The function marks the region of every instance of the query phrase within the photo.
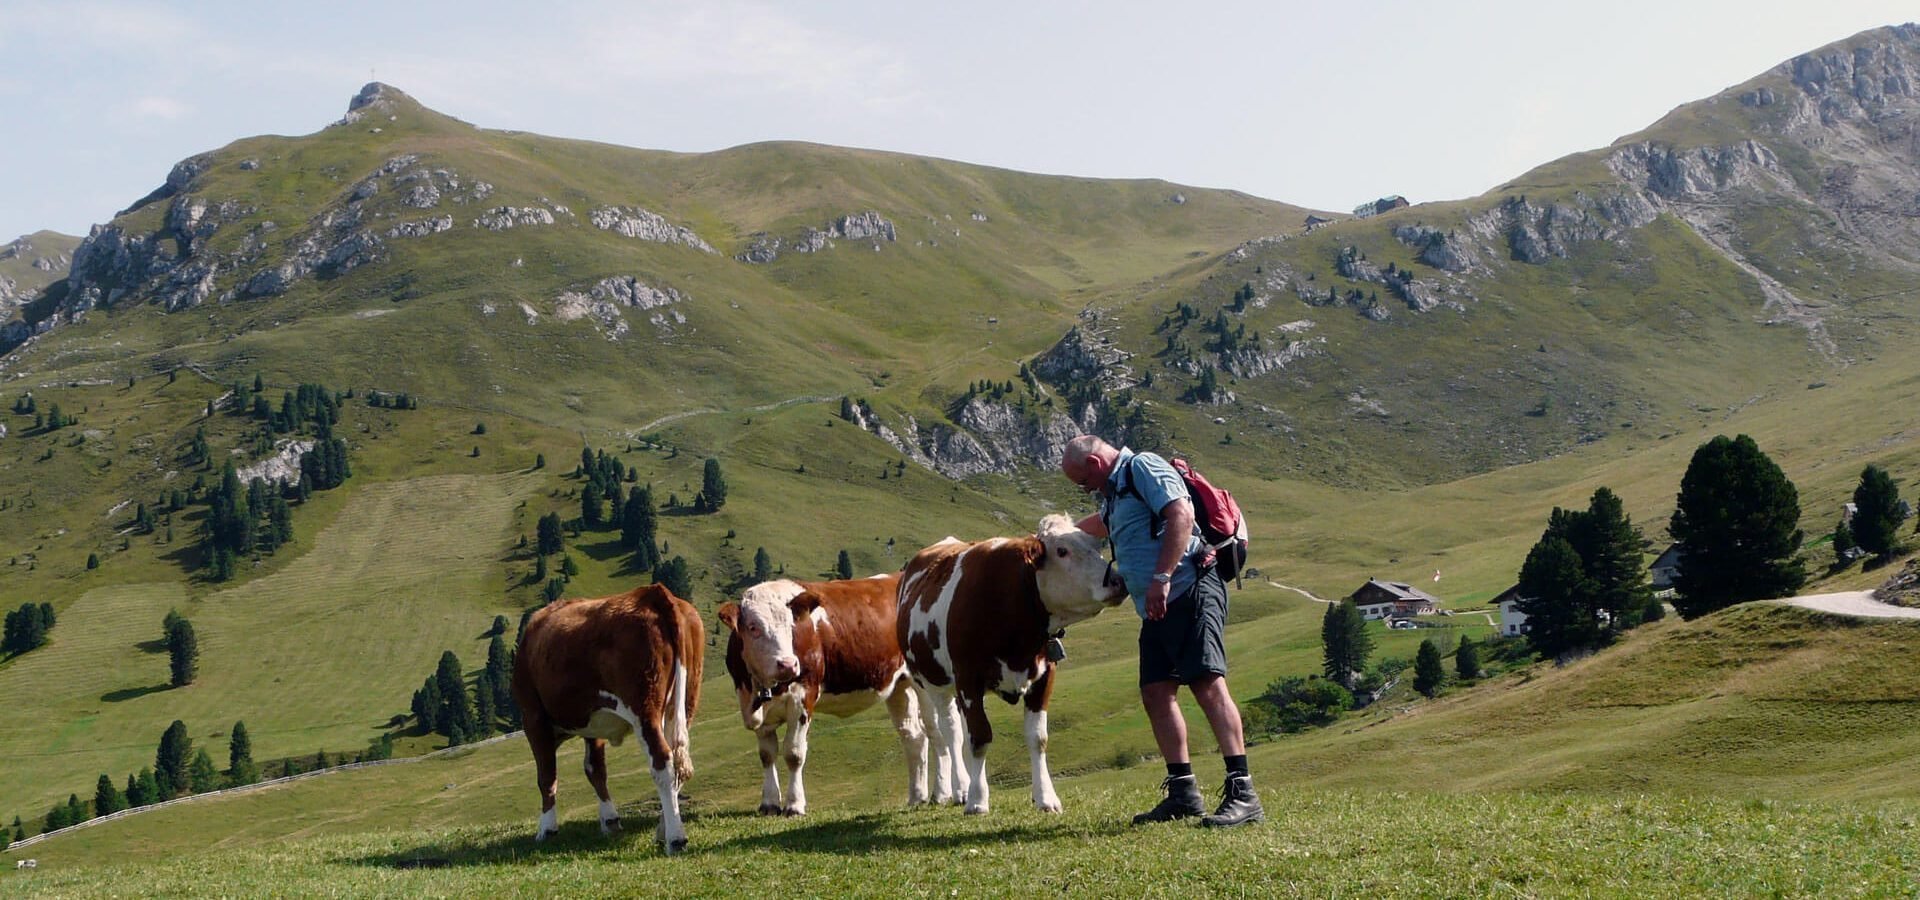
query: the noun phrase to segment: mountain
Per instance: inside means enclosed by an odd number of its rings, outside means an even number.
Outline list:
[[[17,238],[0,247],[0,347],[10,347],[25,339],[27,330],[24,324],[26,309],[45,287],[66,278],[69,272],[72,252],[82,242],[80,238],[44,230]]]

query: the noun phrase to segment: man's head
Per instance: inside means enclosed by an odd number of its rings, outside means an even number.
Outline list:
[[[1119,456],[1119,451],[1102,439],[1093,435],[1080,435],[1070,440],[1063,452],[1061,464],[1061,473],[1086,493],[1096,493],[1103,489]]]

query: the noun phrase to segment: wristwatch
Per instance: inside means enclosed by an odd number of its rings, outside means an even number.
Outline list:
[[[1150,577],[1150,580],[1155,583],[1170,584],[1172,577],[1171,573],[1154,572]]]

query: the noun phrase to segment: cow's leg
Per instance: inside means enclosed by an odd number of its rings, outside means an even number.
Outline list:
[[[763,768],[763,790],[758,812],[763,815],[775,815],[781,811],[781,788],[776,766],[776,759],[779,752],[779,739],[776,725],[766,723],[757,733],[759,759]]]
[[[616,806],[612,800],[607,786],[606,749],[607,742],[603,739],[585,738],[584,771],[599,800],[598,817],[603,834],[610,835],[620,830],[621,825]]]
[[[541,842],[557,831],[557,789],[556,738],[543,716],[529,715],[524,722],[524,730],[536,767],[536,786],[541,798],[541,814],[538,821],[535,839]]]
[[[803,780],[803,771],[807,754],[811,717],[803,702],[797,697],[792,700],[792,708],[784,741],[783,756],[789,775],[785,801],[782,811],[787,816],[800,816],[806,813],[806,801]]]
[[[934,733],[934,749],[935,759],[933,792],[935,803],[964,803],[968,788],[967,776],[963,766],[963,752],[961,747],[965,736],[953,693],[928,688],[922,692],[921,700],[923,717],[931,723]]]
[[[983,695],[961,690],[958,697],[961,716],[966,731],[964,744],[968,781],[966,813],[970,815],[986,814],[989,810],[989,793],[985,770],[985,753],[992,740],[992,730],[983,707]]]
[[[1030,687],[1025,699],[1025,732],[1031,761],[1032,799],[1038,809],[1048,812],[1059,812],[1062,807],[1052,783],[1046,757],[1048,738],[1048,715],[1047,708],[1052,686],[1053,667],[1047,664],[1039,679]]]
[[[658,792],[662,816],[656,828],[656,835],[666,853],[675,854],[686,848],[687,840],[679,809],[679,780],[674,762],[674,748],[665,735],[659,718],[648,716],[643,719],[641,728],[644,745],[648,751],[652,776]]]
[[[891,693],[887,697],[887,708],[894,727],[901,740],[908,767],[909,783],[909,806],[924,805],[928,800],[926,771],[927,739],[922,723],[916,695],[903,676],[894,681]]]

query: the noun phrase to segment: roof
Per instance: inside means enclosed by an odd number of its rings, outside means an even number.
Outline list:
[[[1491,602],[1495,606],[1508,602],[1521,600],[1520,587],[1517,583],[1495,596]]]
[[[1684,554],[1679,544],[1675,543],[1667,547],[1648,568],[1664,568],[1677,567],[1683,562]]]
[[[1435,603],[1439,603],[1440,599],[1402,582],[1384,582],[1377,579],[1369,579],[1367,585],[1363,585],[1363,589],[1368,585],[1374,586],[1391,594],[1396,601],[1419,600]]]

